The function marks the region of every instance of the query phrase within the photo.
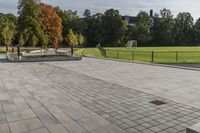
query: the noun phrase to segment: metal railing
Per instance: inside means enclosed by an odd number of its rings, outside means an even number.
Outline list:
[[[106,57],[109,58],[121,59],[137,61],[157,62],[161,62],[165,63],[172,62],[176,63],[187,62],[200,62],[200,51],[136,51],[122,50],[118,50],[106,49]]]

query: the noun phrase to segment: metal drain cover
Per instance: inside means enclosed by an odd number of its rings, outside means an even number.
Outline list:
[[[166,104],[166,103],[160,100],[156,100],[149,102],[155,105],[159,105],[157,106],[161,105]]]

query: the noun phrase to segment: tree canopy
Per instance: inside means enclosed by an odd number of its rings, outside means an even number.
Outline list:
[[[174,34],[174,39],[175,43],[180,44],[184,44],[182,45],[189,43],[191,43],[192,39],[192,32],[194,20],[190,13],[186,12],[182,12],[184,13],[179,13],[175,19]]]
[[[78,45],[78,41],[77,34],[72,31],[74,30],[70,29],[69,28],[69,32],[66,39],[69,45],[74,47],[74,46]]]
[[[193,34],[193,38],[195,42],[196,43],[200,43],[200,18],[199,18],[194,25]]]
[[[44,34],[48,36],[50,44],[51,42],[52,44],[55,40],[62,41],[62,30],[63,26],[62,25],[62,21],[61,17],[57,14],[56,10],[50,5],[49,5],[42,3],[38,6],[40,6],[42,17],[43,28]]]
[[[77,11],[68,10],[64,10],[58,7],[54,7],[50,5],[43,3],[39,0],[18,0],[18,17],[12,14],[6,14],[0,13],[0,33],[1,37],[0,40],[1,44],[8,46],[13,43],[18,44],[18,43],[22,46],[38,46],[43,47],[52,46],[53,43],[60,43],[66,46],[66,44],[71,45],[65,38],[72,32],[80,39],[85,40],[80,43],[87,47],[96,47],[96,45],[100,43],[103,46],[113,47],[114,46],[124,46],[128,40],[138,40],[139,45],[144,45],[148,46],[155,45],[197,45],[200,41],[200,18],[194,24],[194,20],[190,13],[186,12],[180,12],[177,16],[173,16],[172,12],[168,9],[163,8],[160,12],[150,16],[148,12],[142,11],[139,12],[136,17],[132,17],[134,24],[129,24],[125,17],[121,16],[119,11],[114,9],[107,9],[104,13],[100,13],[92,14],[89,9],[86,9],[82,16],[84,17],[79,17]]]
[[[169,44],[173,42],[173,38],[172,35],[174,27],[175,22],[173,18],[173,16],[170,10],[166,9],[164,9],[160,11],[160,15],[161,17],[158,16],[154,18],[154,24],[152,32],[151,30],[152,34],[153,42],[155,42],[157,44],[164,45]]]
[[[102,20],[103,21],[102,28],[104,29],[102,37],[103,37],[103,41],[101,42],[107,46],[111,45],[114,46],[121,46],[119,45],[123,44],[123,38],[125,33],[128,28],[128,24],[123,20],[121,15],[120,15],[118,10],[110,9],[111,10],[107,10],[104,14]]]
[[[147,42],[151,40],[150,31],[150,21],[149,16],[147,12],[142,11],[137,15],[136,30],[136,34],[137,40],[141,43],[145,43],[143,44],[149,43]]]
[[[10,46],[11,45],[13,40],[14,40],[16,32],[16,26],[14,22],[15,21],[13,21],[10,19],[9,18],[7,15],[0,14],[0,42],[4,45],[6,46],[6,51],[8,51],[8,46]]]
[[[41,11],[38,4],[41,2],[38,0],[19,0],[18,4],[18,12],[19,16],[18,21],[18,31],[19,41],[20,45],[25,46],[35,46],[39,44],[40,42],[44,42],[43,39],[44,34],[42,29],[43,25],[41,15],[42,17]]]

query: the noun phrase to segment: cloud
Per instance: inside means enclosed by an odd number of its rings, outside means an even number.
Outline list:
[[[200,5],[200,1],[198,0],[103,0],[105,1],[99,0],[41,0],[44,2],[55,6],[59,6],[63,9],[66,9],[77,10],[80,16],[82,15],[85,9],[89,9],[94,13],[99,12],[103,12],[108,9],[110,8],[114,8],[119,10],[122,15],[136,15],[139,11],[143,10],[148,11],[151,9],[155,10],[154,11],[159,13],[160,9],[167,8],[171,10],[172,10],[173,14],[176,15],[180,12],[182,12],[186,11],[191,13],[196,20],[200,16],[199,11],[200,13],[200,10],[198,6]],[[19,0],[0,0],[0,12],[12,13],[17,14],[17,1]]]

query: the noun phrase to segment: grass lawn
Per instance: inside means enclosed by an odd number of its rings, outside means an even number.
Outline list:
[[[139,61],[152,62],[152,57],[153,59],[153,61],[159,63],[200,63],[200,47],[141,47],[137,48],[106,48],[106,58],[112,58],[126,60],[132,60]],[[96,57],[104,57],[100,54],[102,53],[96,48],[83,48],[85,49],[80,49],[75,51],[76,54],[81,55]]]

